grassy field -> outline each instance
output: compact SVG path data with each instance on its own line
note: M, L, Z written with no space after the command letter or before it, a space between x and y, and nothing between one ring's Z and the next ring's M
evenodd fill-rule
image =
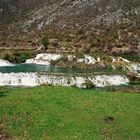
M0 139L29 140L94 140L100 140L104 139L109 140L140 140L140 94L136 93L128 93L114 92L102 90L85 90L69 87L48 87L40 86L42 87L30 88L0 88Z

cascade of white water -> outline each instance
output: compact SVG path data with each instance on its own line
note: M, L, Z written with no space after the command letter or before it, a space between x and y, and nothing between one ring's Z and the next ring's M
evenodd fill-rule
M102 87L111 85L118 86L116 85L126 84L130 82L130 81L126 76L122 75L101 75L85 77L79 76L74 77L74 76L56 75L43 74L35 73L0 73L0 86L7 86L5 85L12 86L35 86L45 84L57 85L62 86L70 86L74 85L78 87L82 88L84 83L88 80L89 80L97 87Z
M12 64L6 60L0 59L0 67L7 66L13 66L13 64Z

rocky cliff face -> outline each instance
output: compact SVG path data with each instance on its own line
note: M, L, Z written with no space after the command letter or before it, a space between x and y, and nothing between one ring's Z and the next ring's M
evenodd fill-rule
M34 44L38 45L43 35L47 33L48 37L51 41L50 47L52 49L62 49L71 51L75 49L88 52L92 52L99 51L115 53L133 53L139 52L140 32L140 0L134 0L133 1L127 0L29 0L5 0L7 1L1 0L0 3L1 12L0 15L0 23L2 28L0 36L2 45L9 42L10 39L11 46L15 46L17 43L21 42L25 45L29 45ZM56 42L52 41L53 40L58 41Z

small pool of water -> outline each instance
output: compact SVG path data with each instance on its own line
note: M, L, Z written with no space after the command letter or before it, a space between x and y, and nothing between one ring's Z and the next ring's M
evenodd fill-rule
M28 64L18 64L14 66L10 66L0 67L0 72L6 73L10 73L12 72L16 73L21 72L41 72L56 73L92 73L99 72L103 73L109 71L105 69L89 69L73 68L65 68L61 67L49 66L42 65Z

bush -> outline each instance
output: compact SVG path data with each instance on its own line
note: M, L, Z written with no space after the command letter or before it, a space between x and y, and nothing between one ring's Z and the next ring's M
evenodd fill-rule
M7 60L12 63L24 63L26 60L27 59L35 57L37 55L33 52L15 52L11 54L5 54L3 57L3 59Z
M4 60L8 60L9 62L10 56L9 54L5 54L3 57Z
M10 54L5 54L3 57L3 59L8 61L12 63L16 63L15 60L14 56Z
M46 51L48 48L49 41L47 36L45 36L44 38L43 36L42 43L44 47Z
M23 63L26 61L27 57L27 55L23 54L21 54L19 58L19 60L22 64Z
M84 58L84 53L83 52L79 52L75 55L79 58Z
M88 89L96 88L95 87L95 86L92 81L88 80L87 79L83 85L84 86Z

